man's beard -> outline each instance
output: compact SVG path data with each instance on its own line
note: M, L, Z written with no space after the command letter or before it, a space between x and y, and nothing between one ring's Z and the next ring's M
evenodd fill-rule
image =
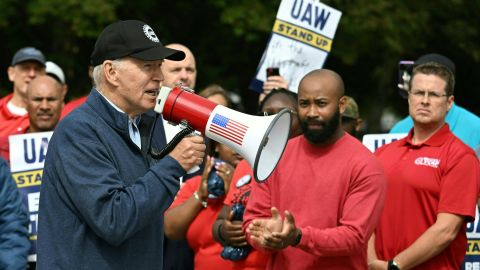
M299 119L299 122L302 129L304 135L308 141L314 144L320 144L325 142L332 138L339 126L340 112L337 107L336 113L330 119L325 121L315 120L303 120ZM310 130L307 123L314 123L322 125L323 128L320 130Z

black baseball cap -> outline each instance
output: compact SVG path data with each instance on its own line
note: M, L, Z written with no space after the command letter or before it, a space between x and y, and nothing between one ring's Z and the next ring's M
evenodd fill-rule
M451 71L454 76L455 74L455 65L452 60L451 60L445 56L441 55L442 54L430 53L432 54L427 54L422 56L415 61L413 66L415 67L422 64L431 63L436 63L444 66Z
M96 66L101 64L106 60L114 60L128 56L148 61L167 59L177 61L182 61L185 57L185 53L182 51L164 47L151 27L147 24L141 21L135 20L126 20L124 21L118 21L109 25L102 31L97 40L93 51L91 55L91 65Z
M44 56L42 52L39 50L33 47L24 47L16 52L13 57L12 59L11 66L15 66L19 63L27 61L35 61L39 63L44 66L46 61Z

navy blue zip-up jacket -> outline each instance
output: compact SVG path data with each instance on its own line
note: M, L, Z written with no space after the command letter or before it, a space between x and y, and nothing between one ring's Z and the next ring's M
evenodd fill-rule
M84 105L75 110L59 123L49 144L42 181L40 201L37 256L37 269L132 269L136 270L151 269L161 269L163 261L163 214L172 202L179 188L178 180L185 172L178 162L169 156L155 163L147 154L151 141L152 127L155 120L155 112L143 114L139 126L142 140L142 150L135 145L129 137L128 126L128 117L114 109L94 88Z
M22 203L22 198L13 179L7 163L4 159L0 157L0 269L19 270L25 270L27 263L27 257L30 246L28 238L28 225L29 221L26 206Z

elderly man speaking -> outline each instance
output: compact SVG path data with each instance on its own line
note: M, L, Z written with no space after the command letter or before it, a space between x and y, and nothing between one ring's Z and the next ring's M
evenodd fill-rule
M163 79L161 68L164 59L181 60L186 56L182 51L165 48L152 28L144 22L133 20L116 22L106 27L97 39L91 58L95 83L86 103L67 116L58 126L50 143L46 160L41 191L38 239L38 269L148 269L161 268L163 257L163 211L169 207L179 188L178 179L190 168L201 163L204 156L205 146L201 137L195 136L185 138L165 157L157 161L152 159L149 154L155 116L152 110Z

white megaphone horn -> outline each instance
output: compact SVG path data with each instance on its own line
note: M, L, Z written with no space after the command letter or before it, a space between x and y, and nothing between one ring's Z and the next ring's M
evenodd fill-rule
M158 96L156 105L154 110L162 115L165 120L178 124L183 121L187 121L189 125L209 138L220 143L227 145L245 158L253 169L255 179L259 182L265 181L274 170L282 155L289 137L291 121L291 114L286 108L277 114L270 116L255 116L244 114L215 103L194 93L191 89L181 86L172 88L162 87Z

